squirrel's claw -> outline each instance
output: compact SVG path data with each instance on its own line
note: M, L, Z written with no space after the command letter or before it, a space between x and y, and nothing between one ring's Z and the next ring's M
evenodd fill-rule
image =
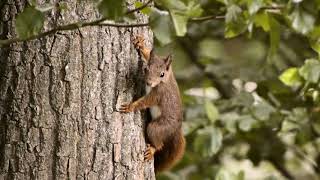
M121 107L119 108L119 112L126 113L133 111L132 110L130 104L125 104L121 105Z
M133 41L133 43L136 49L143 49L144 45L144 41L145 41L143 37L144 36L138 35L137 35Z
M147 161L151 160L153 157L155 152L155 148L153 147L149 144L147 144L147 148L144 154L144 160Z

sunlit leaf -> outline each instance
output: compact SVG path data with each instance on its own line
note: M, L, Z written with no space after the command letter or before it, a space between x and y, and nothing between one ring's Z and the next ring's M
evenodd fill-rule
M36 9L32 6L28 6L17 16L16 23L16 29L19 37L23 39L39 33L43 26L44 20L44 14L40 11Z
M302 84L302 80L300 76L297 68L290 68L286 70L279 76L279 78L285 85L290 86L298 86Z
M313 83L317 83L319 81L320 75L320 61L315 59L309 59L307 60L306 60L304 65L299 69L299 73L305 80L310 82Z
M194 119L194 121L189 121L183 122L182 126L183 132L185 136L188 135L198 128L202 126L203 126L203 122L205 122L205 120L203 119Z
M222 123L225 124L226 129L230 132L233 133L237 132L236 131L237 123L239 118L239 114L238 114L235 112L230 112L228 113L222 114L220 115L220 119L222 119Z
M183 1L179 0L171 1L173 0L157 0L157 4L158 3L163 6L167 9L172 9L179 10L183 11L187 9L187 7L185 3Z
M148 15L151 13L151 8L150 7L146 7L144 8L141 10L140 10L143 14ZM144 5L144 3L137 1L135 3L135 7L138 8Z
M242 9L238 6L234 4L232 5L229 7L228 7L226 15L226 23L229 23L233 21L237 21L240 16L241 12L242 14Z
M124 14L124 0L103 0L99 3L98 8L100 13L105 17L109 19L116 20L123 16Z
M233 180L232 175L231 173L223 168L221 168L218 172L215 177L215 180Z
M225 32L225 38L232 38L237 36L245 32L246 28L247 28L245 24L237 23L230 23L226 25Z
M250 93L243 91L241 92L236 96L232 99L232 105L237 106L251 107L254 101L254 99L251 93Z
M257 27L262 27L262 28L265 32L269 32L270 30L269 18L267 13L263 12L264 13L259 13L254 16L254 22Z
M177 36L184 36L186 34L187 30L187 25L188 17L186 15L182 14L178 11L173 10L171 11L170 12L170 13L174 27L175 31Z
M251 107L251 111L254 117L259 120L265 121L269 119L271 114L271 113L275 112L275 108L268 103L264 101L262 101L257 104Z
M248 8L249 14L254 14L259 11L260 8L264 5L264 1L262 0L249 0L247 1L248 5Z
M212 87L207 87L205 88L193 88L189 89L184 92L186 95L198 97L205 98L211 100L219 99L220 97L220 95L216 88Z
M195 151L199 153L204 157L209 157L217 153L220 148L222 144L222 132L218 129L212 126L208 126L204 128L197 131L197 135L195 139L193 144L194 148Z
M187 7L187 11L186 14L189 18L194 17L198 17L202 14L203 10L201 7L200 3L196 0L192 0L190 1L189 2Z
M221 168L220 168L215 177L215 180L244 180L244 171L240 171L238 174L234 173L232 172L234 171L229 171L229 169Z
M320 58L320 39L317 40L311 41L310 40L310 44L313 50L317 52Z
M314 25L315 21L315 18L311 15L308 13L304 11L300 10L300 8L295 8L295 9L291 15L290 16L291 24L294 30L295 30L300 33L305 34L313 30Z
M313 30L307 35L313 40L318 40L320 37L320 26L317 26L313 28ZM320 4L320 1L319 2Z
M214 123L219 117L219 113L217 109L214 104L210 101L206 101L205 104L205 108L207 116L211 123Z
M232 38L246 31L247 27L247 25L242 14L242 9L238 6L234 4L233 4L229 7L228 7L225 20L226 23L225 28L225 37L228 38Z
M253 117L250 115L242 115L244 116L240 116L238 120L239 122L238 127L239 125L239 129L243 131L250 131L253 127L256 122L255 118L254 120Z
M152 8L152 13L151 11L149 22L150 20L150 25L155 37L162 46L171 42L174 36L174 32L173 25L170 18L169 13L166 11L161 11L155 8Z

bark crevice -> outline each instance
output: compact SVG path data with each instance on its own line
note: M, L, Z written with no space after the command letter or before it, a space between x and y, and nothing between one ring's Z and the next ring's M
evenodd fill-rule
M2 65L0 69L0 161L0 178L13 179L154 179L152 163L146 165L143 161L143 153L145 146L143 123L143 117L140 113L124 114L117 112L118 105L131 101L133 96L142 94L143 86L141 70L142 63L132 45L131 38L138 34L144 33L147 40L151 42L151 32L145 28L126 28L118 29L114 27L87 27L80 30L64 32L22 43L16 43L7 48L0 49L0 61ZM44 30L54 27L58 24L66 24L84 19L88 20L96 18L97 14L92 12L94 4L89 1L78 2L67 0L68 10L62 13L55 10L47 14ZM27 1L23 0L14 0L12 5L4 5L0 3L1 15L5 10L7 22L3 23L3 17L1 17L0 24L9 25L0 31L0 38L14 37L15 33L13 19L22 11ZM139 13L137 23L147 22L147 18Z

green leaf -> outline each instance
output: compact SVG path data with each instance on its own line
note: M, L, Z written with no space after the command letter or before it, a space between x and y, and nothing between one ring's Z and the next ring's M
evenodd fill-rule
M185 2L180 0L170 1L172 0L159 0L158 3L167 9L170 13L174 28L177 36L183 36L186 34L187 30L187 23L189 18L193 17L197 17L201 15L203 11L200 4L197 0L190 0Z
M190 1L189 2L187 8L187 10L186 15L190 18L194 17L198 17L203 13L203 9L201 7L200 3L196 0L192 0Z
M237 21L240 16L242 12L242 9L238 6L234 4L233 4L229 7L228 7L226 15L226 23L229 23L233 21Z
M306 34L313 30L314 26L315 20L314 16L313 16L306 12L299 9L301 8L297 7L289 17L290 21L291 19L291 24L294 30L295 30L300 33L305 34Z
M279 76L279 78L285 85L290 86L298 86L302 84L302 80L300 76L297 68L290 68L286 70Z
M244 33L247 28L245 24L237 23L229 23L226 25L224 36L225 34L225 38L232 38L237 36L243 33Z
M193 132L200 127L204 125L204 123L202 123L207 121L204 119L197 119L199 118L195 119L192 121L184 121L182 125L183 132L185 136L186 136Z
M257 13L262 6L264 5L264 1L262 0L248 0L247 3L249 14L252 14L250 15Z
M36 9L32 6L28 6L17 16L16 23L16 27L17 33L20 38L24 39L37 34L39 33L43 26L44 20L45 18L43 13Z
M215 177L215 180L233 180L232 174L228 171L223 168L221 168L218 172Z
M249 115L242 115L244 116L240 116L238 120L239 122L239 129L246 132L250 131L256 123L256 120L251 117L253 116Z
M217 109L214 104L210 101L206 101L205 104L205 108L207 116L211 123L214 123L219 117L219 113Z
M178 10L185 11L187 8L186 4L180 0L174 0L176 1L168 0L157 0L157 4L158 3L163 6L167 9L170 9L168 10L173 9Z
M151 13L151 8L150 7L146 7L144 8L141 10L140 10L143 14L148 15ZM137 1L135 3L135 8L138 8L144 5L144 3Z
M99 13L103 15L104 17L109 19L116 20L120 18L124 15L124 0L103 0L99 3L98 7Z
M244 173L245 172L241 171L237 174L232 172L233 171L229 171L224 168L220 168L215 177L215 180L244 180Z
M173 21L175 31L177 36L184 36L186 34L187 30L187 25L188 17L184 14L183 14L178 11L173 10L171 11L170 12L171 17L172 19L172 23Z
M320 62L318 60L314 59L309 59L307 60L306 60L304 65L299 69L299 74L307 81L313 83L317 83L319 81L320 73Z
M213 155L218 152L218 151L222 145L222 132L218 129L212 126L208 126L204 128L197 131L197 135L195 138L193 145L194 146L194 150L199 153L204 157L209 157Z
M224 4L225 5L229 5L231 3L229 1L231 0L216 0L216 1Z
M233 98L231 102L231 105L236 106L251 107L254 102L254 99L251 93L244 91L242 91L234 97Z
M220 119L222 119L222 123L223 123L226 129L227 130L231 133L236 133L236 124L239 118L239 115L235 112L230 112L228 113L222 114L220 115Z
M149 23L150 21L150 26L153 32L155 37L161 45L165 45L169 43L173 40L174 34L174 29L172 28L173 26L168 12L166 11L161 11L155 8L151 8L152 10L150 16Z
M238 6L234 4L232 4L232 5L228 7L226 15L226 21L225 19L226 24L225 29L225 37L228 38L232 38L242 33L247 29L247 25L245 21L244 17L242 13L242 9Z
M320 58L320 39L316 39L318 40L314 40L312 41L311 39L310 44L313 50L317 52Z
M309 33L309 37L314 40L318 40L320 37L320 26L318 26L314 27L314 29Z
M262 28L265 32L269 32L270 30L269 17L267 13L263 12L264 13L259 13L254 16L254 22L257 28L258 27L262 27Z
M269 16L269 21L271 29L270 30L270 48L268 54L268 60L270 63L276 53L278 49L280 40L280 25L277 21L276 19L271 16Z
M269 119L271 115L271 113L274 113L275 112L275 108L268 103L264 101L263 101L259 102L259 103L255 105L250 108L254 117L259 120L265 121Z
M245 173L242 169L238 174L237 176L237 180L245 180Z

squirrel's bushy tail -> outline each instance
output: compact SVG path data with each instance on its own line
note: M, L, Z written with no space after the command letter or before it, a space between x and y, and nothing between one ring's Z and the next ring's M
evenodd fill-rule
M161 151L156 152L154 156L154 165L155 171L156 173L170 168L179 160L182 158L185 150L185 139L181 131L178 131L173 137L173 139L170 139L170 142L166 142L165 147L163 147Z

